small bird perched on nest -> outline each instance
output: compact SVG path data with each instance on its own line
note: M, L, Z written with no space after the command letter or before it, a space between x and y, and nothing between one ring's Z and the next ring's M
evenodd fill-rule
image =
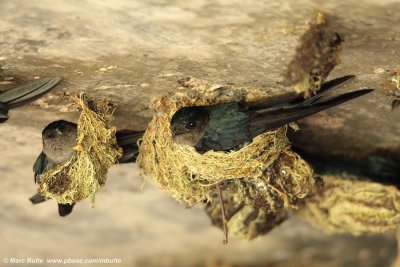
M48 92L56 86L60 82L62 78L58 76L53 77L48 77L36 80L27 84L10 89L1 93L0 94L0 123L4 122L9 119L8 112L9 110L23 105L33 101L37 99Z
M41 183L41 175L47 171L53 169L58 165L70 159L73 155L77 137L77 124L63 120L59 120L51 123L45 127L42 133L43 149L39 155L33 166L34 174L34 179L37 184ZM134 162L138 153L137 141L143 134L143 132L116 132L118 146L123 148L123 154L117 163L125 163ZM64 217L71 213L73 208L74 204L66 204L58 203L58 211L60 216ZM47 199L39 193L37 193L29 199L34 204L39 204Z
M43 150L39 155L33 166L35 182L39 184L41 181L41 175L47 171L54 168L59 164L69 159L73 154L73 148L75 145L77 137L77 128L76 124L61 120L50 123L42 132ZM64 204L58 203L58 211L60 216L65 216L72 212L74 204ZM41 203L47 199L38 193L37 193L29 199L34 204Z
M238 149L251 142L253 138L263 133L280 127L287 124L358 97L371 92L374 89L362 89L346 93L337 96L327 97L324 95L333 89L354 78L354 76L349 75L324 83L316 95L306 100L301 93L292 92L276 97L267 100L254 106L250 106L242 103L228 103L209 106L199 106L185 107L177 111L172 117L170 127L174 141L179 144L193 146L200 152L205 152L209 150L220 151L226 151Z
M334 96L325 96L329 92L355 77L348 75L322 84L319 91L309 99L305 99L303 93L291 92L271 97L255 103L240 101L201 106L197 105L183 107L175 112L170 120L170 128L174 142L181 145L194 147L198 153L205 155L222 151L230 151L229 155L235 154L236 150L242 151L252 145L252 141L258 136L271 132L282 126L371 92L374 89L362 89ZM274 148L274 142L278 140L273 138L269 147L253 153L256 159L264 152L280 153L271 166L271 161L267 161L260 168L255 165L249 169L264 168L261 176L253 177L245 183L247 175L241 175L234 179L225 177L215 184L219 198L222 217L222 225L225 233L224 244L228 242L228 215L225 210L222 190L226 190L229 184L239 180L239 187L232 189L232 194L238 194L247 205L252 205L251 209L257 211L261 208L272 221L271 228L275 225L273 218L280 218L279 215L288 204L306 196L315 187L315 180L307 164L300 159L294 154L286 151L288 158L284 160L283 148L278 149ZM189 173L185 178L190 184L194 184L193 178L198 180L205 179L209 176L199 178L197 173ZM241 195L241 192L254 192L254 196L252 193ZM295 191L292 185L296 183L298 187ZM273 171L275 163L279 171ZM229 168L236 168L232 164L228 163ZM278 182L277 189L271 184ZM300 187L304 192L298 195ZM200 166L195 166L194 171L198 170ZM259 187L260 184L264 184L265 188ZM268 185L275 189L268 189ZM171 185L172 190L176 189ZM243 159L243 164L247 163Z

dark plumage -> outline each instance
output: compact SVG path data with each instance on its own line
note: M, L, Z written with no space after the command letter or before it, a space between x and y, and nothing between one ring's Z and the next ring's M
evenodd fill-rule
M34 179L36 183L41 183L41 175L47 171L68 160L73 156L73 147L75 146L77 137L77 124L63 120L59 120L51 123L45 127L42 133L43 149L36 160L33 167L34 175ZM123 154L118 163L127 163L135 161L138 153L138 148L137 143L138 139L142 137L143 132L116 132L118 145L123 148ZM74 205L66 204L58 204L59 216L65 216L71 213ZM34 204L39 204L47 199L38 193L37 193L29 199Z
M77 136L77 128L76 124L62 120L51 122L48 126L46 126L42 133L43 150L39 155L33 166L34 176L35 183L40 183L42 174L47 171L54 168L59 164L69 159L73 154L73 148L76 142ZM58 203L58 211L60 216L65 216L71 213L74 205ZM29 199L33 204L37 204L46 200L46 198L37 193Z
M123 150L123 155L118 159L118 163L120 164L125 163L131 163L135 162L138 155L138 148L139 150L137 143L140 138L142 138L144 131L135 132L129 131L119 131L116 133L116 137L119 148L120 146Z
M220 104L212 106L192 107L185 107L175 113L171 121L171 127L173 139L179 144L195 146L197 150L202 152L210 150L223 151L231 150L239 148L247 143L251 142L253 138L261 134L302 118L340 104L373 91L372 89L363 89L331 97L325 97L325 93L355 77L353 76L345 76L323 84L320 91L314 96L307 100L304 100L303 95L293 92L284 94L270 99L261 103L250 106L244 103L232 103Z
M9 110L23 105L27 103L31 102L37 99L52 89L61 81L61 77L55 76L57 77L48 77L36 80L27 84L10 89L4 92L0 93L0 123L4 122L9 118L8 113Z
M292 145L292 149L311 165L317 174L322 175L335 175L347 177L355 177L358 179L365 179L384 184L393 185L400 189L400 183L399 179L400 175L399 157L395 157L394 155L388 155L385 153L374 152L370 154L355 158L349 158L344 155L330 155L318 153L319 154L312 153L303 149L295 142Z

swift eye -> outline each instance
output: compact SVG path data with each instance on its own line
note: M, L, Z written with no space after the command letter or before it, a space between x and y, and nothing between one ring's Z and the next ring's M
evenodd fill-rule
M185 126L187 128L185 129L191 130L195 129L196 125L197 125L196 122L192 122L194 121L190 122Z

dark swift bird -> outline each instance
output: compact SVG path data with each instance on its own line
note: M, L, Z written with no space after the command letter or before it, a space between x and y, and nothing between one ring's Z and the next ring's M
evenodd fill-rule
M43 149L39 155L33 166L34 174L34 179L36 183L41 183L41 175L47 171L68 160L72 157L74 151L73 149L76 144L77 134L77 124L62 120L51 122L48 126L46 126L42 133ZM118 163L125 163L134 162L138 154L138 148L137 143L138 139L142 137L143 132L121 132L116 133L118 145L123 148L123 154ZM72 212L74 204L62 204L58 203L58 209L59 215L64 217ZM38 193L37 193L29 199L33 204L37 204L46 200L46 198Z
M57 76L53 77L48 77L36 80L27 84L10 89L1 93L0 94L0 123L5 122L9 118L8 113L9 110L23 105L33 101L45 94L52 89L61 81L62 77Z
M66 161L72 157L73 153L73 147L75 146L77 137L77 128L76 124L62 120L53 122L46 126L42 133L43 150L39 155L33 166L35 182L39 184L41 181L41 175L47 171ZM62 204L58 203L58 209L59 215L64 217L72 212L74 204ZM38 193L33 196L30 199L33 204L37 204L46 200L46 198Z
M193 146L200 152L204 152L209 150L224 151L241 148L247 143L251 142L253 138L263 133L277 128L304 117L308 116L371 92L374 89L363 89L331 97L324 96L327 92L352 79L355 76L346 76L324 83L316 95L304 101L303 95L293 92L287 93L270 99L264 102L250 106L243 103L229 103L210 106L203 106L185 107L177 111L172 117L170 127L174 141L179 144Z

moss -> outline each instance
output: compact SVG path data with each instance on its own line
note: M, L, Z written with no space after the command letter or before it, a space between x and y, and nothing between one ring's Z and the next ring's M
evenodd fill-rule
M225 208L225 211L228 222L229 234L237 239L246 240L251 240L259 236L267 234L271 230L282 222L287 218L287 212L284 208L277 212L271 212L262 208L256 208L250 205L248 205L235 198L229 189L229 185L225 185L223 188L223 200ZM216 226L222 230L223 228L220 202L217 195L213 195L212 199L204 209L210 218L213 225Z
M193 106L211 105L230 102L249 102L258 101L263 98L268 98L268 94L255 89L237 88L230 86L213 85L197 79L189 79L182 82L186 87L176 93L166 95L154 101L153 106L154 115L140 144L139 155L137 162L144 175L151 178L158 185L176 199L188 206L201 202L210 202L216 191L216 183L229 184L228 190L237 203L242 203L255 209L262 209L271 213L277 213L286 207L294 205L299 198L304 198L314 190L315 183L312 170L300 157L290 150L285 127L259 135L249 144L236 151L225 152L219 151L209 151L203 154L198 153L193 147L177 145L171 138L170 121L174 113L182 107Z
M395 70L392 75L390 81L391 83L388 87L387 85L389 95L391 96L392 100L391 106L392 110L398 107L400 102L400 69ZM386 87L386 83L384 86Z
M392 186L384 185L368 181L356 180L347 180L343 178L334 176L324 176L324 186L319 190L317 194L306 200L298 213L300 217L317 227L328 233L351 233L355 235L370 233L380 233L395 230L400 222L400 193L398 189Z
M121 152L118 148L115 136L116 127L111 127L110 123L113 118L109 109L108 103L104 101L89 101L82 95L79 97L72 98L73 103L81 109L81 113L77 125L77 141L72 158L68 161L59 165L54 169L47 171L43 176L39 191L43 196L54 199L59 203L66 203L71 204L82 200L89 197L93 206L96 192L105 184L107 171L112 164L121 156Z
M295 56L288 66L288 70L286 76L287 80L292 84L297 92L304 92L306 97L309 97L319 90L321 85L335 66L340 63L340 53L342 49L341 45L342 41L341 37L336 32L332 30L330 25L331 17L324 13L320 12L309 22L307 31L303 35L300 40L300 45L297 47Z
M398 93L396 94L399 95L400 95L399 91L400 89L400 69L398 70L396 70L393 74L391 78L391 80L395 85Z

